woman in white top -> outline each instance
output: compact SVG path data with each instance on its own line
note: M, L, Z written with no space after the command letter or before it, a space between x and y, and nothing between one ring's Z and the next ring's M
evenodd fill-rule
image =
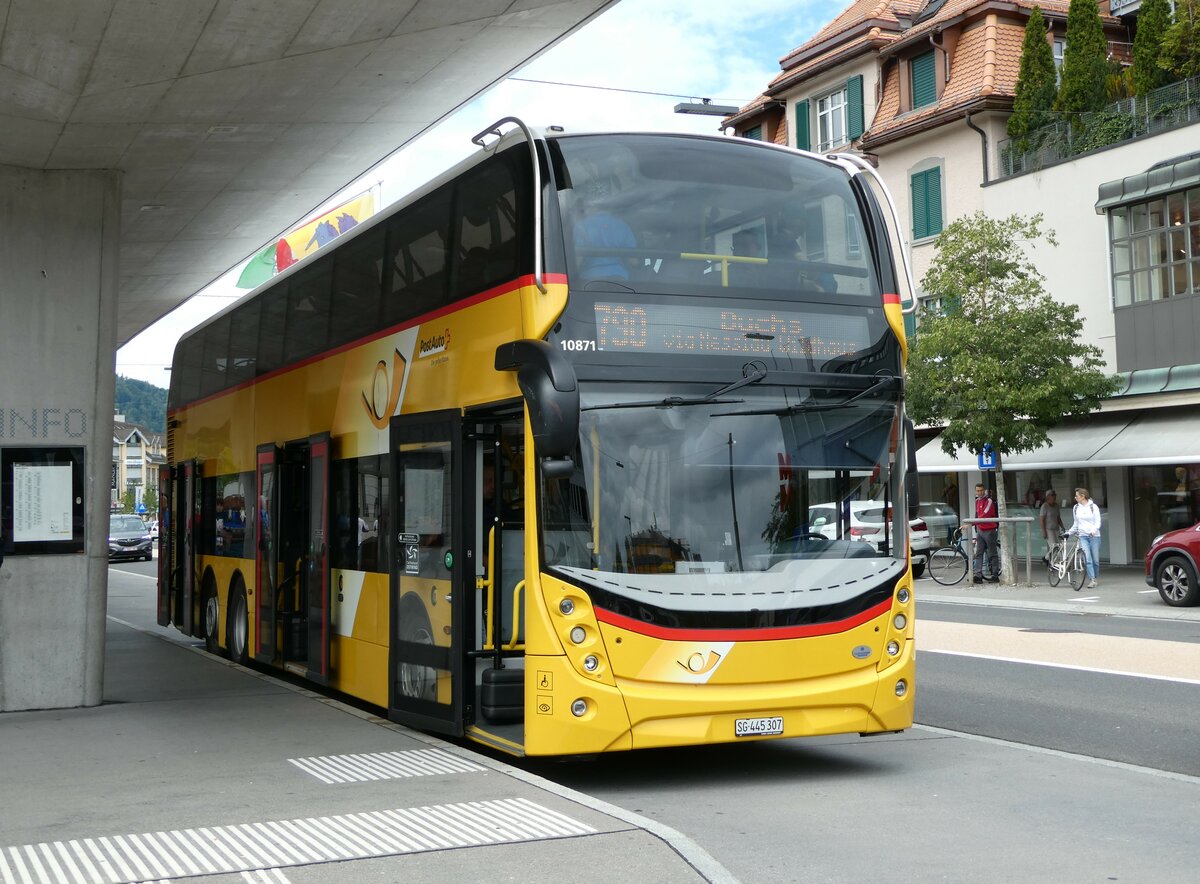
M1075 502L1073 509L1073 525L1069 532L1079 536L1086 563L1087 574L1090 579L1088 587L1094 589L1097 585L1101 527L1101 513L1099 508L1091 498L1087 488L1075 488Z

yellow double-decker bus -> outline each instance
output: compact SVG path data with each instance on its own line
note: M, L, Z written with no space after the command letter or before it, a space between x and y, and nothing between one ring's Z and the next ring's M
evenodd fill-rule
M665 134L574 134L506 119L477 136L478 154L264 285L184 337L175 352L168 411L168 463L161 478L159 622L204 639L209 650L289 672L378 706L396 721L530 755L586 753L822 734L895 732L913 722L913 559L909 544L913 443L903 407L904 334L901 300L910 296L890 200L870 166L850 156L823 157L741 139ZM868 540L851 520L852 503L873 500L881 522Z

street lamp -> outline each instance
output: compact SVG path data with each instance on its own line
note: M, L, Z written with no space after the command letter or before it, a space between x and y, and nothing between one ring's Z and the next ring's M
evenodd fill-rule
M697 102L682 102L675 105L674 113L725 117L737 113L741 108L728 105L713 105L711 98L704 98Z

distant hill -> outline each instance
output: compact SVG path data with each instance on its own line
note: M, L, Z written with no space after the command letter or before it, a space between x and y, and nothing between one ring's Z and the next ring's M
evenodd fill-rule
M160 433L165 432L165 416L168 390L143 381L118 375L116 379L115 409L117 413L123 415L127 422L139 424L149 429Z

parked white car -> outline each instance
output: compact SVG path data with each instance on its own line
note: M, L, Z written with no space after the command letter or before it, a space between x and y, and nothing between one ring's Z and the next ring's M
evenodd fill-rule
M868 542L881 551L885 533L885 512L883 504L877 501L849 501L849 536L844 539ZM914 579L923 576L932 541L929 529L924 519L910 519L910 546L912 554L912 565ZM838 521L836 504L818 504L809 508L809 530L832 539L837 539Z

